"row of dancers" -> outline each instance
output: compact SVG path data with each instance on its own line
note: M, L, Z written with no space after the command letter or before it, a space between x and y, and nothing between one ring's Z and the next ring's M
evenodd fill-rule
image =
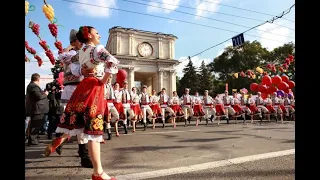
M246 121L246 115L250 116L252 123L255 115L257 116L262 120L264 114L270 122L271 115L275 116L277 120L279 115L282 123L284 117L294 116L295 111L294 106L294 97L287 94L283 97L274 93L272 97L269 95L266 99L262 99L260 91L255 98L250 93L248 98L246 98L243 92L239 97L238 93L234 93L232 97L229 96L227 90L222 98L218 95L214 98L208 95L208 90L204 90L204 95L202 98L197 91L192 97L189 93L190 89L186 88L184 94L179 98L176 91L172 92L171 99L163 87L159 95L153 89L151 96L147 92L147 86L142 86L142 92L138 96L136 88L135 86L129 93L127 81L123 82L123 89L120 89L120 84L117 82L111 85L111 77L106 85L106 104L107 102L105 118L106 128L108 132L108 140L111 140L111 123L114 125L116 136L120 136L118 129L118 122L122 120L125 133L126 135L128 133L127 126L131 121L133 133L135 132L136 122L139 121L144 125L144 131L147 127L147 122L151 122L153 130L155 127L155 119L162 119L162 127L164 128L168 119L172 118L172 122L174 129L176 126L176 118L184 118L185 122L185 126L187 126L187 122L190 122L192 118L196 120L196 127L203 117L208 125L209 120L212 122L218 118L218 125L222 118L226 119L228 124L230 118L234 117L235 118L242 117Z

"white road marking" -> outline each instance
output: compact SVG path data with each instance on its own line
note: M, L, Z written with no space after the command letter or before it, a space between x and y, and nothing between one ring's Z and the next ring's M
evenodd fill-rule
M123 175L116 176L117 180L140 180L144 179L160 177L178 174L197 171L214 168L231 165L243 163L248 162L265 159L279 157L287 155L295 154L295 149L290 149L288 150L280 151L261 154L247 156L236 158L217 161L206 163L193 165L167 169L138 173Z

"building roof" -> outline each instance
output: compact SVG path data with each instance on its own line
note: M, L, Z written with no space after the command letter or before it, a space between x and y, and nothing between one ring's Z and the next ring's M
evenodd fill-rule
M116 29L120 29L128 31L134 31L144 33L156 35L162 35L176 38L177 39L178 39L177 36L176 36L172 34L167 34L159 32L155 32L140 30L132 28L126 28L119 26L115 26L109 29L109 34L110 32L110 31Z

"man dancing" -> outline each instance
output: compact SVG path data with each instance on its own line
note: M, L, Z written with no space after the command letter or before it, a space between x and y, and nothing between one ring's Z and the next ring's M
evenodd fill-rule
M175 117L175 113L174 112L168 105L169 101L169 97L166 93L166 89L164 88L163 87L159 97L160 105L162 111L163 117L162 115L163 127L164 129L165 125L165 121L168 120L171 116ZM169 114L165 119L165 111L168 111L169 113Z
M78 51L82 48L83 44L79 42L76 36L77 30L72 29L70 33L70 37L69 38L70 42L70 46L64 50L65 52L60 55L59 58L63 64L64 70L64 79L63 86L64 84L64 89L61 95L61 104L65 107L70 98L77 86L80 82L80 78L83 72L84 73L88 73L90 72L85 72L83 68L80 68L80 66L78 58ZM81 165L82 167L91 168L93 167L92 163L89 157L87 144L85 144L81 134L80 136L77 136L77 139L79 148L78 152L81 159ZM56 151L60 156L62 149L62 145L60 145L56 150ZM57 137L61 136L59 134Z

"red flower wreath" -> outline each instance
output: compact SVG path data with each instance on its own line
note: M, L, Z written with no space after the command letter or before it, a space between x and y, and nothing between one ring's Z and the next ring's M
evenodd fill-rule
M88 39L89 37L88 38L89 34L89 30L87 26L84 26L82 30L84 38L84 39Z

